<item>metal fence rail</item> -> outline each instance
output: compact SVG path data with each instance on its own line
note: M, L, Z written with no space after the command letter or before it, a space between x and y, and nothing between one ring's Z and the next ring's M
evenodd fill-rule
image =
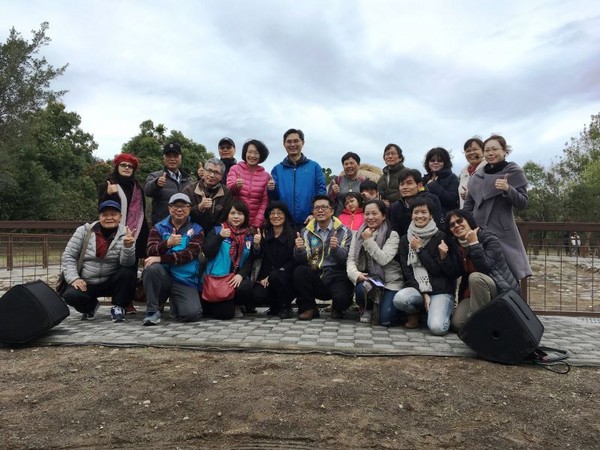
M600 316L600 223L553 223L519 222L519 229L527 250L533 273L532 277L522 282L522 294L536 312L547 314ZM26 222L0 221L0 294L16 284L41 278L53 286L60 272L60 259L65 246L74 231L82 223L78 222ZM569 238L572 231L577 231L581 239L581 245L575 249Z

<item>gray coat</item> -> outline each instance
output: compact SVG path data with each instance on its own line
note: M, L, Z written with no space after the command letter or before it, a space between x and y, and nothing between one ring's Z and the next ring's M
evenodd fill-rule
M485 174L484 167L480 167L468 182L468 191L463 210L472 211L474 218L479 226L484 226L495 235L498 239L509 267L516 279L520 280L532 274L527 255L513 215L513 208L522 209L528 207L527 180L523 171L516 163L510 162L502 170L494 174ZM508 176L509 190L505 193L494 186L496 179Z
M145 183L144 192L145 196L152 198L152 209L151 218L152 226L164 219L169 215L168 206L168 202L171 196L182 191L191 181L190 176L180 168L181 178L179 182L172 178L166 168L153 172L148 175ZM167 171L166 183L164 187L159 187L156 183L157 179L162 176Z
M70 284L77 279L81 278L89 284L99 284L105 281L122 266L131 266L136 263L135 248L135 244L130 248L125 248L123 244L123 239L125 235L125 229L120 224L116 234L109 247L105 256L102 260L96 256L96 234L92 231L88 245L85 251L81 276L77 271L77 265L82 245L88 230L99 222L79 226L67 244L62 256L62 266L66 282Z

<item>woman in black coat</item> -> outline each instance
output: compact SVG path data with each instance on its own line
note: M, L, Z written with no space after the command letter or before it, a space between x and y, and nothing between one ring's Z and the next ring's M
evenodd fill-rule
M447 214L446 219L448 234L453 236L454 251L459 253L461 263L460 265L462 278L459 288L459 302L452 318L452 325L458 331L473 313L491 301L499 294L508 290L514 290L519 292L519 284L510 270L498 239L494 234L483 228L478 227L470 212L456 209Z
M293 251L295 243L295 233L292 225L293 223L288 207L284 202L274 201L265 210L265 228L260 235L260 246L255 252L255 258L261 258L260 268L252 292L253 306L270 305L267 315L278 315L283 319L292 318L291 302L296 295L293 286L292 274L295 266L293 255Z
M458 189L459 183L459 179L452 171L452 163L449 152L445 148L437 147L428 151L425 158L424 166L426 173L423 179L423 183L427 188L427 190L438 197L441 205L442 213L441 225L447 212L459 207L459 194Z

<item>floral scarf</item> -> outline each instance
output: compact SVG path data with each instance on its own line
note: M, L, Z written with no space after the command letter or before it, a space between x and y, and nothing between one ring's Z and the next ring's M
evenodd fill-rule
M419 237L422 241L423 244L422 251L432 238L438 231L435 221L432 219L425 227L421 228L416 227L413 220L410 224L407 233L409 248L407 260L407 264L412 267L414 276L419 285L419 291L422 293L427 293L432 291L432 288L427 271L419 259L417 253L410 245L411 240L415 236Z

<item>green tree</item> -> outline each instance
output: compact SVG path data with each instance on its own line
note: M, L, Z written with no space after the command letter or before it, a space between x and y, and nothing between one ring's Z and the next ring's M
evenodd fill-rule
M32 30L33 36L31 42L27 41L13 27L10 31L7 41L0 46L0 142L10 129L18 129L19 125L28 119L29 114L33 113L44 106L48 101L61 97L66 91L56 91L51 89L50 85L53 80L64 73L67 65L57 68L49 64L45 58L38 56L41 48L49 44L50 38L45 35L49 24L44 21L38 31Z
M214 157L213 153L207 151L203 145L195 142L191 139L186 137L181 131L173 130L167 135L167 129L162 123L155 126L152 120L146 120L140 124L140 133L132 138L122 146L122 152L134 154L140 159L140 166L137 172L138 179L142 184L149 173L158 170L163 167L162 156L162 148L166 143L178 141L182 147L182 169L193 176L196 172L198 161L205 161L210 158Z
M546 222L559 221L564 220L563 212L562 208L555 207L564 201L559 182L556 173L551 170L547 170L542 166L529 160L523 167L524 171L529 183L528 190L529 201L528 206L525 210L518 211L522 220Z

